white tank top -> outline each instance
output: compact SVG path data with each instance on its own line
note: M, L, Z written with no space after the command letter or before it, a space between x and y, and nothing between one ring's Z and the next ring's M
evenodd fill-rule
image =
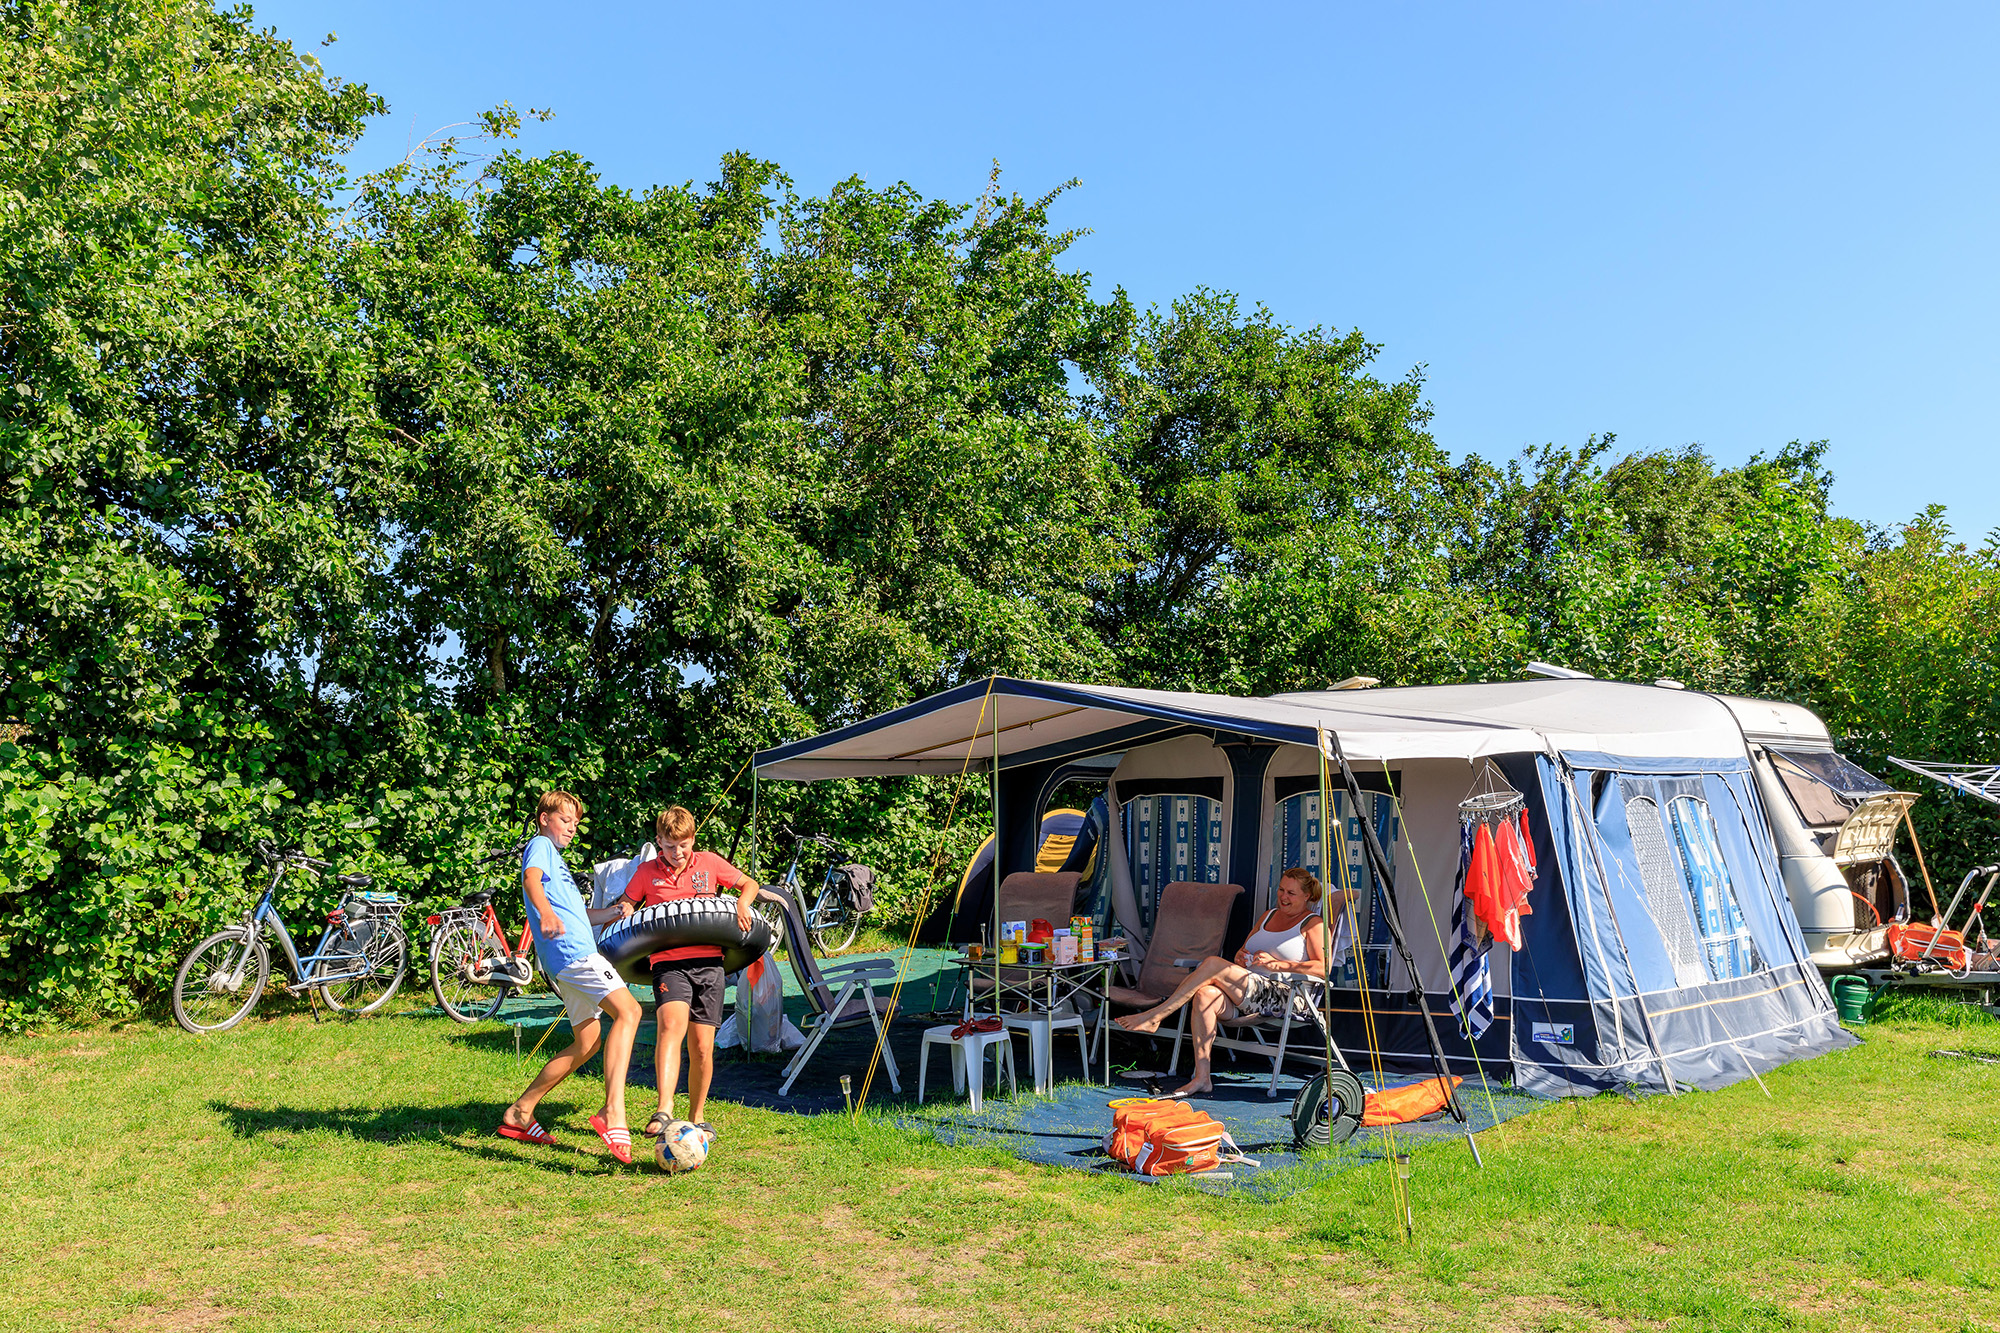
M1275 912L1274 908L1266 913L1259 926L1247 939L1244 946L1245 957L1253 957L1262 951L1282 960L1294 962L1305 961L1307 956L1304 932L1306 925L1317 920L1317 914L1309 914L1287 930L1269 930L1264 925ZM1269 976L1268 969L1252 967L1252 971Z
M1287 961L1304 961L1307 957L1305 941L1305 929L1308 923L1321 919L1320 914L1314 911L1286 931L1271 931L1260 927L1249 936L1245 943L1246 956L1252 956L1261 951ZM1348 951L1348 922L1343 915L1335 928L1331 964L1336 967L1345 961ZM1268 970L1252 967L1252 971L1269 976ZM1275 908L1265 914L1264 921L1268 921ZM1324 929L1323 924L1313 929Z

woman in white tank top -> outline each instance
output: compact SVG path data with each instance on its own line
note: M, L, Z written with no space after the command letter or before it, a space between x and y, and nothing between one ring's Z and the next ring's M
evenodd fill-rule
M1213 956L1203 960L1166 1000L1148 1010L1114 1019L1123 1028L1138 1033L1151 1033L1184 1004L1193 1006L1192 1038L1195 1058L1193 1076L1175 1095L1193 1095L1212 1091L1211 1058L1217 1024L1225 1017L1254 1012L1281 1015L1294 992L1273 976L1290 972L1322 977L1329 975L1326 924L1320 908L1323 887L1309 871L1295 867L1282 872L1275 906L1267 912L1232 961ZM1331 950L1336 963L1347 954L1345 912L1340 910L1341 925ZM1346 890L1337 907L1343 910L1353 890Z

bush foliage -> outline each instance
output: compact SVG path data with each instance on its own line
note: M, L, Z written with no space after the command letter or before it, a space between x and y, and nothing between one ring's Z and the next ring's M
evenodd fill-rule
M565 785L590 804L580 860L631 848L664 802L715 812L707 837L771 874L776 850L739 843L752 799L748 752L989 673L1249 692L1303 688L1362 673L1392 684L1506 678L1537 657L1608 675L1791 698L1813 705L1861 759L1993 757L2000 555L1957 542L1934 511L1886 533L1829 514L1823 445L1790 444L1737 469L1692 448L1619 457L1609 436L1506 463L1454 459L1431 437L1420 372L1385 378L1361 332L1294 328L1212 290L1145 312L1063 263L1073 235L1050 224L1056 193L947 202L851 180L808 199L772 164L731 155L710 184L619 190L576 155L506 152L517 118L505 106L388 170L349 182L340 163L383 103L235 10L15 0L0 8L0 635L0 1002L7 1020L126 1011L159 995L183 946L244 904L254 837L301 843L432 902L471 886L471 860L512 837L538 790ZM940 860L948 877L977 838L984 793L918 779L758 791L765 819L841 836L881 868L889 919L908 915ZM1958 802L1920 806L1941 874L1979 857L1994 828Z

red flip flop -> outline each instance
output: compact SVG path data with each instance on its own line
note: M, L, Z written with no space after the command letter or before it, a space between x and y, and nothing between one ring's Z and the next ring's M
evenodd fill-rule
M630 1149L631 1135L628 1127L609 1127L601 1113L590 1116L588 1124L604 1142L615 1159L624 1164L629 1164L633 1161Z
M522 1142L545 1146L553 1146L556 1140L537 1122L532 1122L527 1128L522 1128L502 1123L496 1131L499 1136Z

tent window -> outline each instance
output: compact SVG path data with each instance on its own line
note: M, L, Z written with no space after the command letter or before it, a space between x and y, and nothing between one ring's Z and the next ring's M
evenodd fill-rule
M1344 849L1336 843L1334 858L1327 857L1318 789L1277 800L1270 861L1261 911L1274 905L1278 879L1284 870L1298 865L1314 873L1326 887L1328 902L1343 884L1366 886L1373 881L1366 868L1360 820L1343 815L1348 798L1344 792L1332 793L1334 818L1345 826ZM1339 986L1359 987L1358 955L1366 960L1371 988L1386 989L1388 972L1388 944L1378 943L1375 895L1365 891L1358 896L1354 915L1363 949L1352 951L1334 979ZM1396 838L1394 802L1365 791L1362 798L1367 815L1377 821L1378 835L1391 846Z
M1690 916L1690 903L1655 800L1639 796L1627 802L1626 816L1648 902L1673 966L1677 985L1694 986L1708 979L1701 946Z
M1143 926L1150 933L1160 894L1167 884L1183 881L1222 883L1223 802L1199 795L1182 793L1142 796L1131 801L1126 810L1128 849Z
M1709 973L1715 980L1746 976L1762 970L1764 966L1742 914L1707 803L1684 795L1669 803L1668 816L1681 857L1694 917L1700 932Z

